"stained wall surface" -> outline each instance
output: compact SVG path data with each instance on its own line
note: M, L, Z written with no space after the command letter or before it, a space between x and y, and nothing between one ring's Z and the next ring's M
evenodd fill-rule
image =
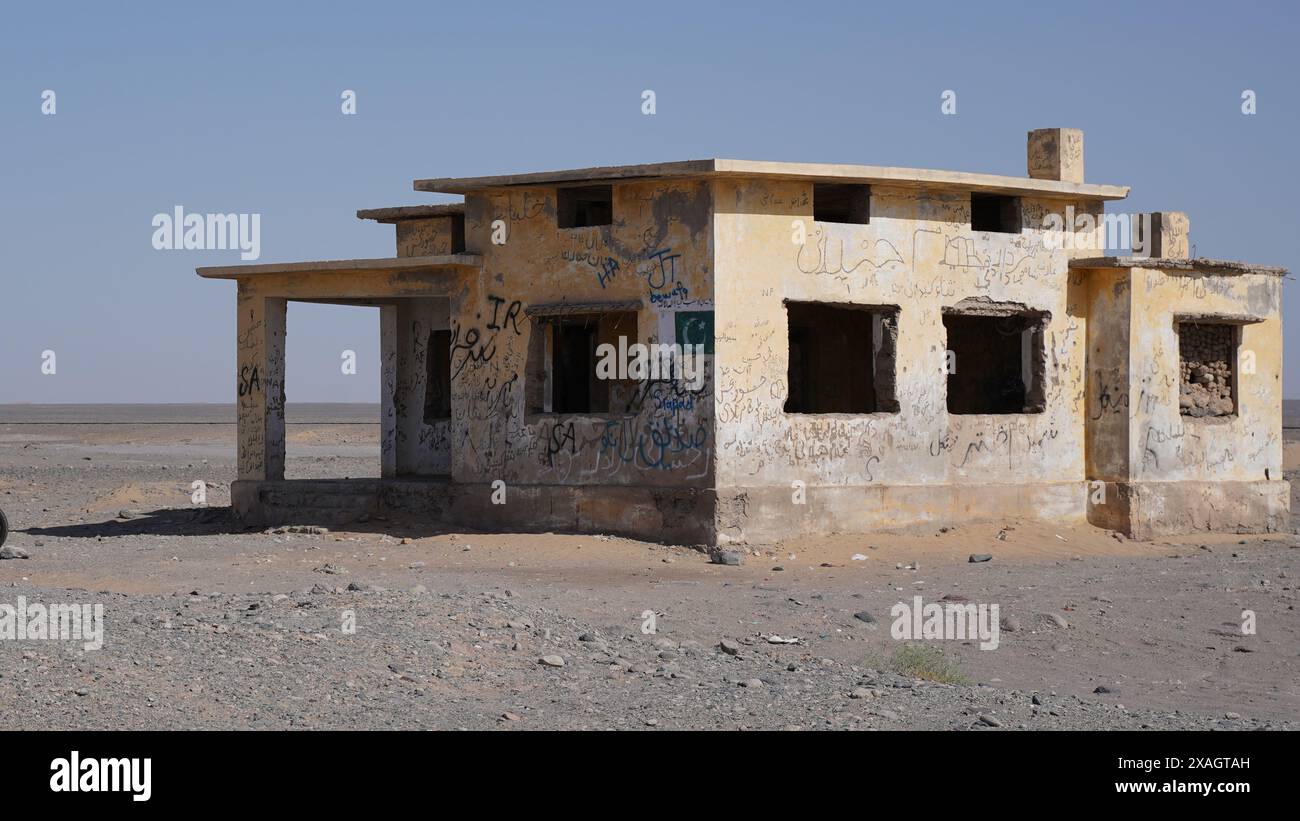
M532 335L540 334L545 315L563 303L588 315L633 310L638 322L634 343L669 343L712 324L713 288L710 187L702 181L625 183L613 186L613 223L606 226L558 229L555 188L516 188L484 191L466 196L466 251L484 256L481 272L465 276L451 306L453 415L450 429L453 477L456 481L567 485L641 485L704 488L712 484L714 451L713 386L707 377L697 390L672 381L646 381L631 398L627 413L558 414L534 413L528 402L530 357L545 354Z
M1260 481L1282 477L1281 402L1281 277L1262 274L1220 275L1133 268L1134 319L1131 340L1133 360L1131 465L1133 479L1141 481ZM1237 413L1233 416L1194 418L1179 414L1179 349L1176 322L1179 318L1241 322L1237 374Z
M1068 273L1069 250L1051 250L1042 238L1043 217L1073 204L1078 212L1096 211L1095 204L1023 198L1023 231L1014 234L971 230L970 200L968 192L872 186L869 225L814 222L812 184L796 181L728 180L715 183L718 296L718 487L789 489L793 479L814 487L877 486L911 487L1068 484L1072 501L1063 502L1062 514L1083 516L1082 496L1076 486L1084 480L1084 354L1087 295L1080 279ZM897 412L862 415L784 413L788 357L785 300L897 306ZM1050 314L1044 334L1046 409L1038 414L950 415L947 410L945 308L985 300ZM927 517L898 494L894 508L875 511L878 524ZM844 504L880 504L882 499L862 496ZM806 242L796 242L800 222L806 227ZM925 506L932 497L917 495L915 505Z

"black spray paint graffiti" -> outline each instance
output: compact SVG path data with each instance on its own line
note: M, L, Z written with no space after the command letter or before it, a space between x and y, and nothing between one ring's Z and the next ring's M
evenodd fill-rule
M488 300L492 305L492 320L486 327L488 334L475 327L465 328L458 322L453 323L451 344L452 370L451 380L455 380L470 362L480 365L492 361L496 354L496 336L501 331L511 328L517 336L523 333L518 324L518 317L522 310L522 302L518 300L511 301L502 313L502 306L507 304L506 299L489 295ZM477 318L483 318L480 313Z

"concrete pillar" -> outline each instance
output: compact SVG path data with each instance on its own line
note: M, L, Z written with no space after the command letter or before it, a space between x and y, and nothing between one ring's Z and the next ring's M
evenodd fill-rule
M1084 164L1083 133L1080 129L1060 128L1030 130L1027 141L1027 158L1028 174L1031 178L1079 183L1084 183Z
M395 303L380 306L381 379L381 476L385 478L395 477L397 473L397 416L395 400L398 376L398 324L399 308Z
M238 286L237 309L237 399L238 479L243 480L283 480L285 465L284 392L285 330L287 299L258 296L247 282L241 281Z
M1185 212L1153 212L1148 215L1143 215L1136 222L1135 252L1139 244L1145 243L1143 251L1147 256L1157 258L1186 259L1190 257L1190 220ZM1150 236L1146 237L1145 230L1149 222Z

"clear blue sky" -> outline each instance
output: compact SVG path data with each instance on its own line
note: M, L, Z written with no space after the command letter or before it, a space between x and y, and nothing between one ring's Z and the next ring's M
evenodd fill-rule
M392 255L392 228L355 220L355 208L436 201L411 190L411 179L709 157L870 163L1023 175L1025 131L1058 125L1085 129L1088 180L1133 186L1133 196L1113 210L1187 210L1197 254L1300 268L1297 217L1300 10L1295 3L887 3L697 3L217 3L10 3L0 22L0 402L231 402L234 394L234 284L199 280L195 266L240 263L237 251L158 251L151 246L153 215L179 204L191 211L260 213L263 262ZM292 306L287 389L289 401L377 401L378 319L374 309ZM1287 321L1286 396L1300 396L1300 335ZM349 347L359 355L359 375L340 373L340 352ZM958 116L940 115L940 93L958 92ZM658 114L640 115L641 90L657 91ZM357 116L339 113L344 88L358 94ZM1257 92L1258 114L1240 114L1242 89ZM1289 283L1284 301L1290 318L1300 306L1300 289ZM41 375L41 351L57 353L57 375ZM57 92L57 114L40 114L44 89Z

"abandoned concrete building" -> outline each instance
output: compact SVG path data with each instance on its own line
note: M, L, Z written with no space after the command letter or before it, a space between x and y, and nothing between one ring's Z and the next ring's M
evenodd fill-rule
M396 227L394 258L199 268L200 276L237 280L238 477L231 495L238 515L262 524L349 518L395 510L448 526L527 531L603 532L677 543L766 542L794 536L1019 517L1095 523L1139 538L1200 529L1260 532L1288 527L1289 487L1282 477L1280 268L1190 257L1188 219L1178 211L1136 216L1127 244L1115 249L1104 235L1120 223L1103 205L1127 197L1128 187L1083 182L1083 133L1069 128L1029 132L1027 177L867 166L710 160L485 177L417 180L415 190L463 196L463 203L361 210L357 216ZM376 306L382 353L380 479L285 480L284 362L287 301ZM679 344L701 354L702 379L600 373L600 350L637 344Z

